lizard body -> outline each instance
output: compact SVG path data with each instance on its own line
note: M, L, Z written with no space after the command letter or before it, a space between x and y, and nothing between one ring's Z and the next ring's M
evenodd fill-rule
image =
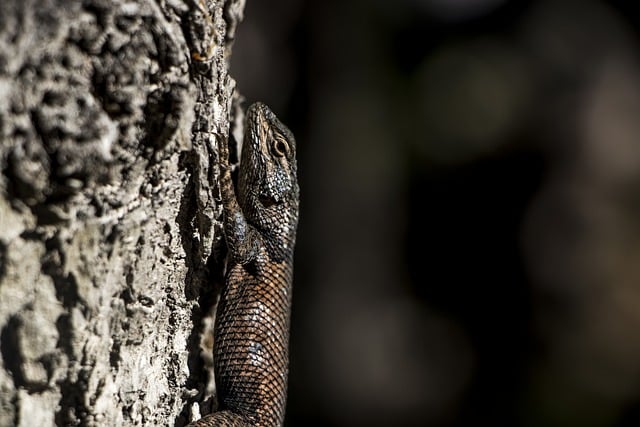
M282 426L286 402L290 312L293 269L293 256L298 218L299 192L296 170L296 145L293 135L264 104L257 103L248 108L237 187L234 191L228 160L228 148L226 142L219 147L221 170L220 187L224 221L224 233L229 251L226 281L217 308L214 336L214 370L220 410L189 425L195 427L226 426L230 427L251 426Z

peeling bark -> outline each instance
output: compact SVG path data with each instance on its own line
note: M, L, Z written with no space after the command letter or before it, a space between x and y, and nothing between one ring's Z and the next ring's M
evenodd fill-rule
M84 0L4 0L0 6L0 426L99 425L182 425L189 420L192 403L203 400L208 368L200 356L201 331L216 297L214 282L221 272L220 211L217 201L217 136L228 134L234 99L234 82L228 75L228 61L236 27L242 16L244 1L182 0Z

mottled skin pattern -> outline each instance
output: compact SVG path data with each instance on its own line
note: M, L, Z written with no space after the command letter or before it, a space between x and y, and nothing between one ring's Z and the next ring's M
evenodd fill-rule
M220 410L192 424L199 427L214 426L280 426L283 422L286 403L290 312L293 268L292 263L298 217L299 192L296 171L295 140L292 134L264 104L256 103L249 108L246 115L245 132L236 194L232 181L228 161L228 148L225 142L220 146L221 166L221 194L223 203L225 236L229 250L227 279L217 308L214 344L214 370Z

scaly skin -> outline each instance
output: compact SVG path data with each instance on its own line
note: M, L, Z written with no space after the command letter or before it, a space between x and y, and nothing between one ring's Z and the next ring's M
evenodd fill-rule
M228 161L228 148L225 142L219 147L221 166L221 196L223 204L225 237L229 251L227 279L218 304L214 337L214 369L220 410L190 425L196 427L223 426L233 427L248 426L278 427L283 423L286 401L290 313L293 267L293 256L298 218L299 192L296 171L295 140L292 134L264 104L256 103L249 108L246 115L245 132L236 194L232 181Z

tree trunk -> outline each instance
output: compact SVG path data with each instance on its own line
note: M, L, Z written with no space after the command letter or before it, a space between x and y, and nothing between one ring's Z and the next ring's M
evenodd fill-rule
M211 339L201 339L216 297L215 283L223 268L218 198L217 136L228 134L234 106L234 82L228 75L228 59L237 23L241 20L245 1L189 0L2 0L0 8L0 426L51 426L182 425L191 419L191 413L210 391L206 386L210 366L201 359L201 344L211 348Z

